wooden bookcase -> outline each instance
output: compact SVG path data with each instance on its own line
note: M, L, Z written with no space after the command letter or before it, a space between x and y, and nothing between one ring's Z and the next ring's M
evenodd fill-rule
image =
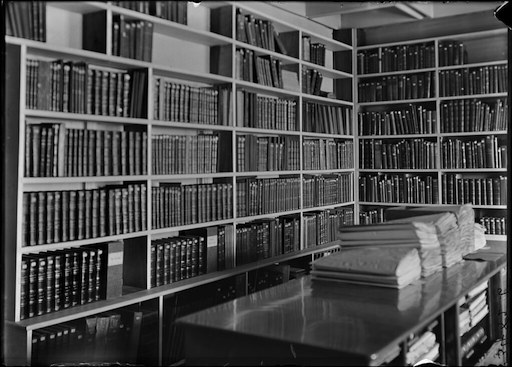
M356 105L357 114L358 174L360 181L357 188L361 223L367 220L382 220L386 208L393 206L414 207L472 203L476 221L486 226L486 239L505 241L507 146L507 49L508 41L506 29L489 14L474 13L461 16L454 16L383 27L359 29L354 54L357 71L355 79L358 89ZM411 195L395 193L402 181L405 188L410 187ZM394 95L401 84L405 85L403 94ZM400 126L400 119L407 121L405 128ZM427 94L425 80L432 86ZM382 92L377 92L377 83L382 84ZM412 122L415 113L418 122ZM416 196L417 191L427 193ZM397 130L391 130L394 122ZM419 76L430 75L428 79Z
M327 229L353 221L354 199L354 146L351 30L333 32L312 22L297 19L268 5L206 1L196 7L190 1L179 22L117 6L115 2L46 2L45 9L46 42L6 35L6 82L7 152L11 158L6 168L6 206L12 215L6 218L6 267L7 363L20 365L59 362L97 362L103 358L126 358L128 363L171 364L180 356L180 334L171 326L175 316L194 310L203 290L202 308L248 292L249 286L265 269L279 264L308 266L313 256L337 247ZM204 243L202 265L173 278L168 274L158 278L155 263L166 252L155 252L165 239L181 237L208 227L219 245L219 227L225 231L226 253L230 243L231 255L223 268L209 261L212 242ZM123 319L127 328L135 329L135 319L143 317L139 343L131 338L128 349L138 348L139 359L121 353L127 345L118 346L119 355L94 354L86 329L90 321L105 323L112 314L129 312ZM279 49L249 44L238 39L237 28L240 13L273 25L276 33L282 36L286 54ZM241 246L243 228L264 231L270 224L289 226L286 248L262 255ZM267 85L240 79L239 50L277 65L285 80ZM244 170L259 155L243 158L240 148L244 139L287 147L284 155ZM216 211L188 215L196 204L206 206L206 202L187 203L186 209L175 212L177 195L188 195L188 190L212 189L224 193L209 203ZM152 44L151 53L123 51L123 38L118 38L117 27L152 28L143 45ZM77 263L91 265L61 276L70 281L62 292L45 260L53 264L55 254L77 256ZM71 67L79 93L72 89L59 102L53 90L61 85L48 74L58 63L62 68ZM77 351L65 355L54 332L66 329L71 324L85 330ZM260 120L263 125L244 124L245 95L260 99L260 115L275 107L275 117ZM275 184L282 181L273 196L280 207L264 205L260 196L254 203L242 189ZM326 49L324 66L303 60L303 36L313 43L322 43ZM312 122L306 130L306 105L324 109L317 112L338 117L341 121L320 129ZM312 94L301 88L307 83L302 71L307 69L323 75L321 87ZM26 276L31 259L45 277ZM186 91L191 91L190 105L199 97L203 107L186 109ZM86 262L78 256L101 257L103 263ZM178 141L185 147L169 153L172 141ZM195 151L203 152L205 158L192 165ZM44 336L58 346L41 347ZM80 285L99 285L99 289L83 290ZM60 305L59 292L71 299ZM327 153L332 155L328 165L322 160ZM288 115L285 125L272 124L281 120ZM73 262L59 264L65 271ZM102 96L111 108L103 108ZM96 295L80 297L80 291ZM247 201L246 211L242 211L242 201ZM322 235L315 233L322 223ZM252 257L241 257L248 250Z

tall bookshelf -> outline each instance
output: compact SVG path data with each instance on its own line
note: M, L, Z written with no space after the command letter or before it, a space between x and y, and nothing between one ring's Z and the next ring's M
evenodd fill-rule
M351 30L331 32L311 22L272 15L273 6L224 2L203 2L198 6L184 2L152 2L140 2L140 9L128 9L120 2L47 2L35 10L36 16L6 36L6 91L8 151L16 164L7 167L7 207L13 215L7 221L6 275L8 363L94 362L122 358L131 363L170 364L180 357L180 333L171 326L176 315L247 293L255 275L276 264L308 264L315 255L335 248L334 229L344 223L353 223L354 197L354 146ZM254 41L244 40L239 32L243 24L253 28ZM120 338L105 333L105 324L113 325ZM74 344L61 344L63 335L75 335ZM22 27L41 29L36 39ZM97 347L105 339L114 355ZM243 72L243 56L255 69ZM121 354L125 347L138 351L138 356ZM147 48L136 47L141 41Z
M475 211L475 220L486 228L486 239L491 240L506 241L506 233L507 119L508 115L507 96L507 31L493 16L477 13L420 21L410 24L360 29L354 58L357 68L356 82L358 90L356 106L358 123L357 131L360 222L384 220L386 208L397 206L409 207L447 205L471 203Z

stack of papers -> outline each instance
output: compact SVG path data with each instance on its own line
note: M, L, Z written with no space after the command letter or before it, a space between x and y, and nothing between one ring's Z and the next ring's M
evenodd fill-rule
M476 223L474 224L475 232L475 239L474 250L478 250L485 247L487 242L486 241L485 234L486 228L481 225L482 224Z
M420 361L420 360L427 359L431 361L435 361L439 356L439 344L436 340L436 335L431 331L425 331L420 337L411 344L406 354L406 363L409 365L413 365Z
M408 247L357 247L355 248L343 249L339 252L314 260L311 273L313 280L318 280L337 281L394 288L402 288L414 281L419 279L421 275L421 264L417 249Z
M413 221L402 223L391 223L387 222L378 224L346 226L341 228L338 237L341 241L342 248L351 247L379 247L417 248L421 262L421 276L426 277L434 273L442 268L442 261L440 245L435 226L430 223L425 223L418 221Z
M465 248L460 240L460 231L458 225L456 216L452 213L446 212L415 216L413 211L407 211L413 216L404 218L391 220L386 223L397 223L418 222L427 223L433 225L436 229L437 236L440 244L442 267L448 267L462 260L463 252Z

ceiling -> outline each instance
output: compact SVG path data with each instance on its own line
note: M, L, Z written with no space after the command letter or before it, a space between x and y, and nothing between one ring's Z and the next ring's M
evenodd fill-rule
M474 12L493 12L503 1L404 1L380 1L352 2L322 1L305 1L299 2L273 1L272 4L320 23L330 28L360 28L385 25L427 18L432 18Z

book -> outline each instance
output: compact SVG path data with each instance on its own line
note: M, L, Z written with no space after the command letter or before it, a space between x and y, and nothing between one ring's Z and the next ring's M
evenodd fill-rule
M106 299L118 297L122 295L123 277L123 258L124 246L123 241L114 241L105 245L104 251L104 255L106 259L106 275L105 279L106 283Z

